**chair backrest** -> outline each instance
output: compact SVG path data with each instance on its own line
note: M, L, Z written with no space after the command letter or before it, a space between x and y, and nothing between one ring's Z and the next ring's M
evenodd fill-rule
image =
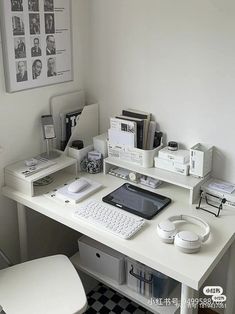
M0 301L4 311L8 314L28 314L37 313L50 314L54 313L59 314L80 314L85 312L87 305L87 298L81 281L75 269L69 259L63 255L56 255L30 261L0 270Z

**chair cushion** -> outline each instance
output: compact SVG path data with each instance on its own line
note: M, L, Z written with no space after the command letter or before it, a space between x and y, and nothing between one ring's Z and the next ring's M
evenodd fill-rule
M87 302L85 293L80 279L75 269L68 258L63 255L54 255L56 256L47 257L38 259L17 265L0 271L0 304L5 312L11 314L76 314L85 312Z

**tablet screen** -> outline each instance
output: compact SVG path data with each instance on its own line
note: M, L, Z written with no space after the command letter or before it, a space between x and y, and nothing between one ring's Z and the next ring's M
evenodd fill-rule
M171 202L171 199L166 197L146 190L128 183L125 183L120 187L101 199L105 202L122 209L130 212L146 219L150 219L163 209L166 206Z

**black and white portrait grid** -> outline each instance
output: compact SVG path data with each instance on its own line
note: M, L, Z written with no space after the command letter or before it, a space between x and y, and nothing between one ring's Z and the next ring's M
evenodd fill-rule
M49 85L73 80L72 61L71 14L71 0L1 0L1 26L3 41L3 51L7 92L13 92L31 88Z

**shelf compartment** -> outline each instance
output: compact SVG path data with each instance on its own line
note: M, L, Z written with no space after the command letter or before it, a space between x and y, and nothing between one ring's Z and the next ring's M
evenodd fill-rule
M101 282L128 298L142 306L148 310L156 314L174 314L179 313L179 308L178 308L174 305L166 306L162 305L152 304L149 303L147 298L132 290L125 284L121 285L118 284L114 281L107 277L103 275L90 270L85 267L80 265L79 261L80 257L79 252L78 252L70 258L71 262L72 262L76 269L80 270L88 275ZM169 297L170 299L174 298L178 298L179 301L180 299L180 285L178 285L173 291Z
M185 176L165 170L153 167L151 168L145 168L137 166L134 164L120 160L115 158L109 157L104 160L104 174L108 174L109 170L114 166L124 168L134 172L160 180L189 190L189 203L191 204L195 203L199 199L200 193L200 189L202 184L209 179L209 175L204 178L198 178L191 176Z

